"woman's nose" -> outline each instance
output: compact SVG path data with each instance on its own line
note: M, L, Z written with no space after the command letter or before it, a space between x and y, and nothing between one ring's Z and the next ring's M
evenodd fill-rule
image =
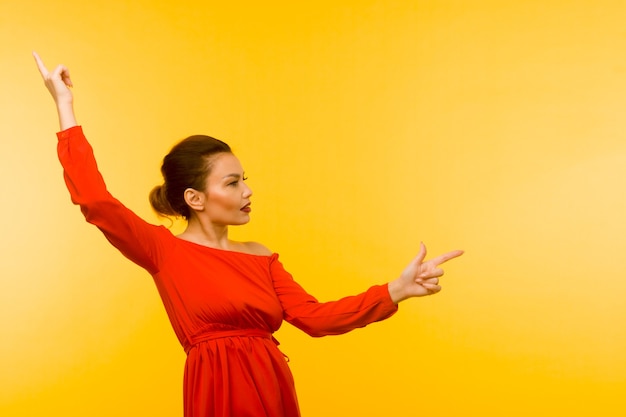
M253 193L251 189L248 185L244 183L244 187L243 196L246 198L250 197Z

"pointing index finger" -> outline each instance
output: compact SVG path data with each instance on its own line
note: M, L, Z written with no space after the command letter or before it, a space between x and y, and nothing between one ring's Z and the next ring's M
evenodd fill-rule
M448 252L430 260L436 265L439 265L457 257L461 256L464 252L463 250L457 250L449 252Z
M48 76L49 72L47 68L45 66L42 60L38 54L34 51L33 52L33 56L36 62L39 71L44 78Z

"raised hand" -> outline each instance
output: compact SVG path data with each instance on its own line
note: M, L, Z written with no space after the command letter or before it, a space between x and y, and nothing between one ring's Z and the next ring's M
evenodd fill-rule
M47 69L39 55L35 52L32 53L34 57L39 71L47 88L55 101L57 108L61 130L64 130L77 124L74 114L73 107L73 95L70 89L73 85L70 76L68 68L60 64L51 72Z
M404 270L398 279L389 283L389 290L392 300L396 303L408 298L430 295L437 293L442 290L439 284L439 279L445 272L438 266L452 259L461 256L464 252L460 250L452 251L439 256L424 262L427 253L425 245L421 242L419 253Z

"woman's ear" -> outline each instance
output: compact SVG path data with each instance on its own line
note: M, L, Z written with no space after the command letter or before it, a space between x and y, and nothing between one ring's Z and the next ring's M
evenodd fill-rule
M197 211L203 211L205 207L205 197L204 193L199 191L192 188L187 188L184 192L184 199L186 203L192 210Z

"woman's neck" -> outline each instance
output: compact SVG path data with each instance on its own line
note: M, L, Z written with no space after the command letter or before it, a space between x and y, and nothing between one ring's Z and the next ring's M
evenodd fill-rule
M188 224L184 232L178 235L179 238L202 245L226 250L230 249L231 243L228 237L228 226L220 225L208 224L200 221L197 217L193 217L188 222Z

